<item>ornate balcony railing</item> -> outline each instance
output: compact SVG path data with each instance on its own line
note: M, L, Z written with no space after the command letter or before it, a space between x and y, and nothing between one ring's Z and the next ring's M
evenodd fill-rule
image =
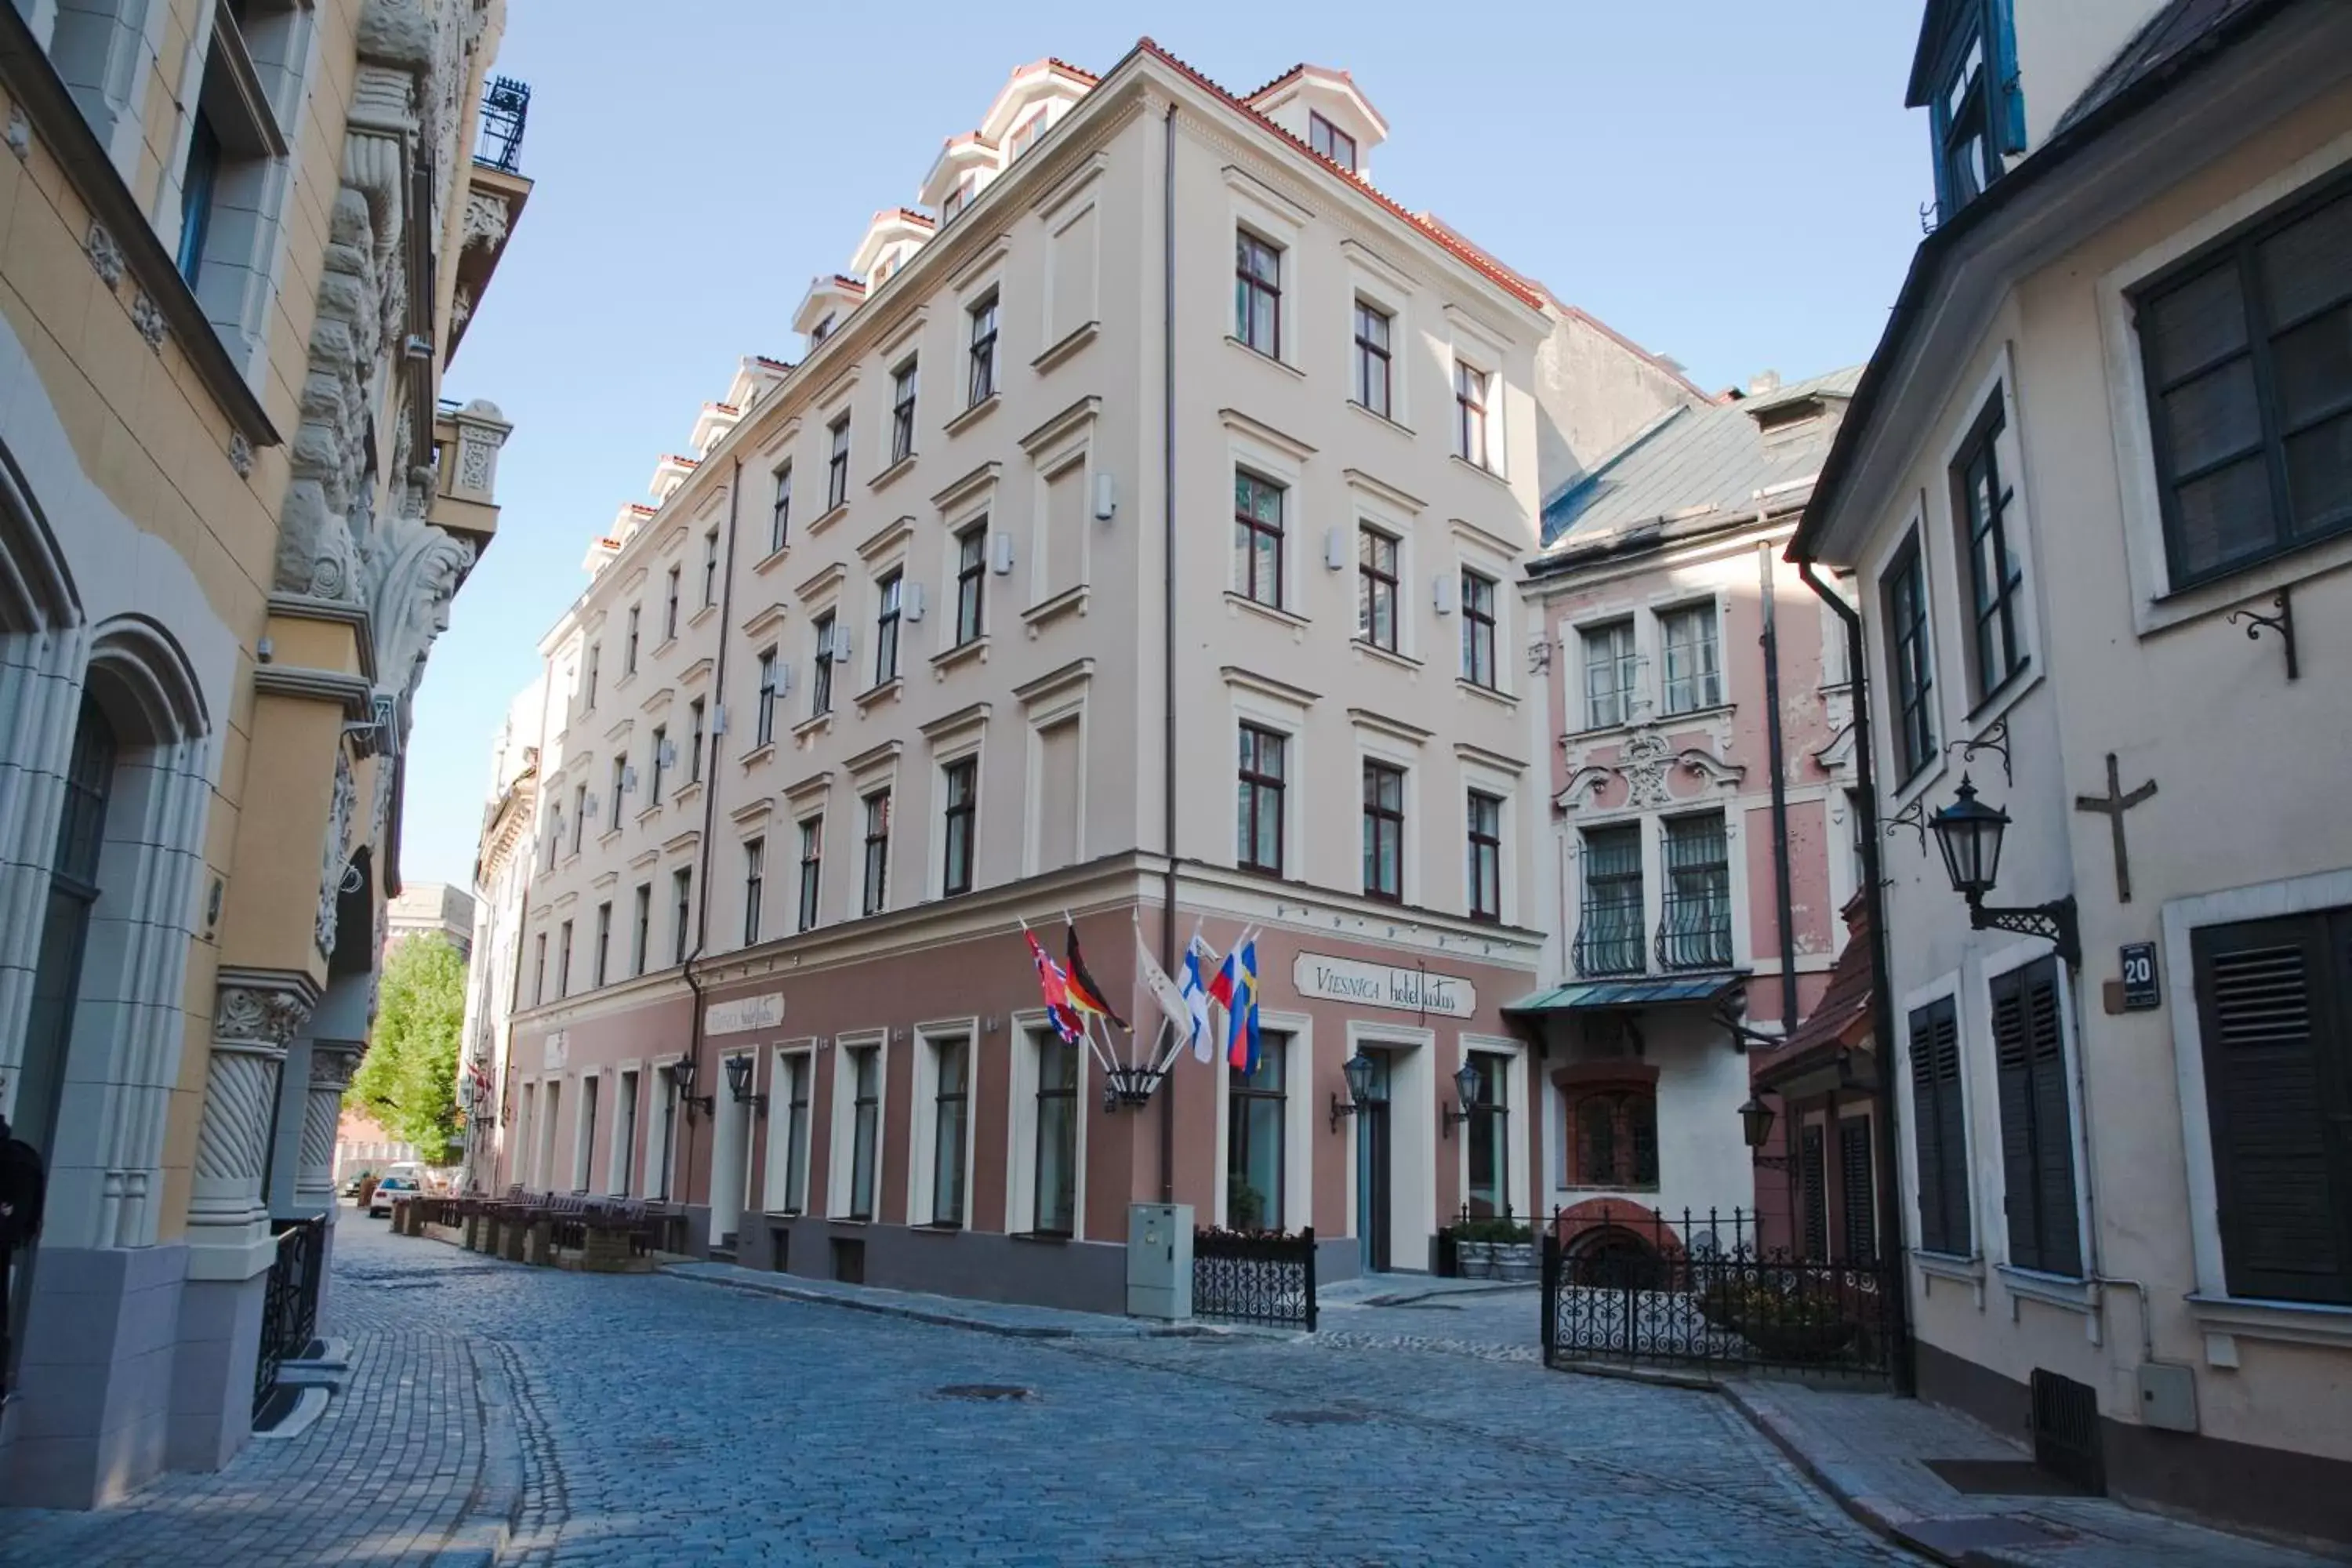
M479 113L479 128L474 155L475 163L507 174L519 174L519 159L531 92L528 84L510 78L494 77L485 83Z
M1732 962L1731 921L1727 900L1711 896L1677 899L1670 894L1663 902L1661 921L1654 939L1658 966L1664 971L1695 971L1728 968Z
M1637 923L1626 923L1616 918L1598 918L1589 912L1572 943L1572 959L1576 973L1580 979L1640 974L1647 970L1643 934Z

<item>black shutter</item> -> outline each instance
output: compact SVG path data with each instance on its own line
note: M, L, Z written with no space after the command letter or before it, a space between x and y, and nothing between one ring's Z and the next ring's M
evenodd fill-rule
M1996 1061L2007 1238L2007 1261L2015 1267L2042 1268L2042 1244L2034 1194L2032 1078L2022 994L2015 973L1994 977L1990 984Z
M1846 1261L1864 1265L1876 1261L1872 1126L1868 1116L1843 1119L1840 1125L1840 1171Z
M1825 1207L1824 1152L1822 1131L1819 1124L1808 1124L1800 1131L1800 1176L1802 1205L1804 1257L1808 1259L1824 1259L1827 1256L1827 1227Z
M2074 1143L2070 1113L2070 1078L2065 1062L2056 960L2053 956L2027 966L2021 975L2032 1057L2036 1179L2044 1269L2072 1278L2082 1275L2082 1254L2074 1167Z
M2009 1263L2014 1267L2079 1277L2081 1261L2068 1079L2063 1047L2055 957L2041 960L1990 981L2000 1117Z
M2352 1075L2345 974L2352 960L2352 910L2199 929L2192 942L2227 1289L2235 1296L2352 1305Z
M1911 1013L1907 1036L1914 1095L1913 1115L1921 1249L1962 1256L1970 1251L1969 1201L1965 1121L1955 1004L1948 996Z

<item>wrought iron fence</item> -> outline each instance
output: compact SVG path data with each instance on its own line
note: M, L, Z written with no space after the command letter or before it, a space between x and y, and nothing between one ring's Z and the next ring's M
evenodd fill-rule
M1802 1257L1762 1245L1757 1215L1740 1210L1670 1219L1644 1208L1603 1206L1570 1216L1556 1212L1543 1240L1541 1337L1546 1363L1556 1367L1592 1362L1674 1366L1713 1372L1768 1371L1886 1376L1895 1352L1894 1297L1901 1279L1894 1268L1866 1260Z
M527 83L502 76L494 77L485 83L479 113L479 130L473 158L477 163L508 174L519 173L519 157L531 92Z
M1283 1326L1302 1326L1311 1332L1317 1328L1315 1240L1311 1226L1296 1234L1249 1233L1195 1228L1193 1243L1193 1311L1195 1316Z
M326 1218L322 1215L309 1218L272 1221L278 1247L267 1278L252 1407L257 1419L276 1391L283 1362L305 1356L315 1335L320 1279L324 1265Z

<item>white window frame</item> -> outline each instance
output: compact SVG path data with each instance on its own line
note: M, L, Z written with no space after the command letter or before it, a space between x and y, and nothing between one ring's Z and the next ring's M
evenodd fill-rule
M981 1017L976 1016L917 1024L913 1030L912 1090L907 1223L910 1226L937 1226L935 1204L938 1062L937 1047L945 1040L961 1039L964 1044L966 1061L966 1121L963 1152L963 1214L958 1225L964 1230L976 1229L973 1184L976 1174L977 1114L980 1090Z
M1931 637L1931 652L1938 658L1937 682L1953 680L1968 715L1953 738L1967 738L2006 711L2040 679L2046 668L2042 652L2039 574L2035 557L2032 503L2024 458L2022 417L2015 394L2016 378L2011 344L2003 340L1995 352L1991 364L1951 407L1954 424L1939 451L1930 510L1940 505L1950 566L1939 585L1932 565L1927 587L1932 604L1939 593L1944 601L1935 608L1956 636L1947 640ZM2003 513L2004 539L2019 562L2022 581L2015 600L2018 640L2022 658L2017 671L1978 694L1974 648L1975 626L1972 565L1964 556L1967 519L1955 504L1951 470L1995 397L2000 400L2002 427L1994 441L1995 462L2011 494ZM1953 641L1957 674L1944 668L1944 640Z
M1306 782L1307 710L1257 689L1229 685L1230 716L1223 770L1225 788L1237 784L1242 728L1247 724L1282 735L1285 739L1281 880L1312 880L1304 863L1306 846L1298 799ZM1235 837L1225 846L1230 863L1241 869L1237 822ZM1351 868L1360 862L1360 845L1350 839Z
M1225 337L1232 345L1252 355L1295 370L1300 368L1299 306L1305 281L1303 247L1311 214L1234 165L1223 170L1228 194L1229 241L1226 249L1226 285L1222 292ZM1247 343L1238 333L1239 321L1233 316L1233 250L1243 230L1277 249L1276 353L1269 355Z
M1355 874L1342 886L1369 899L1388 900L1364 888L1362 876L1363 775L1367 764L1379 763L1397 770L1402 776L1402 818L1400 848L1400 882L1397 902L1418 909L1424 903L1421 875L1422 853L1422 821L1424 815L1423 759L1417 745L1357 721L1352 724L1355 759L1351 773L1355 801L1352 867ZM1286 817L1289 816L1291 781L1286 772Z
M646 1073L641 1058L631 1058L616 1063L612 1070L614 1088L613 1105L614 1134L609 1142L603 1190L609 1195L628 1196L638 1163L634 1147L646 1131L642 1104L646 1097ZM625 1099L631 1106L628 1135L625 1140L621 1135L622 1107ZM630 1169L628 1180L624 1175L625 1153ZM633 1093L625 1092L635 1079Z
M795 1214L783 1206L790 1192L791 1162L797 1161L804 1205L796 1215L805 1215L819 1205L811 1184L811 1152L818 1125L819 1102L815 1089L817 1042L813 1037L778 1042L770 1048L770 1100L762 1170L761 1213L767 1215ZM788 1063L802 1061L808 1075L809 1121L806 1138L796 1153L791 1148Z
M1237 416L1226 419L1228 458L1221 512L1225 531L1221 539L1228 604L1241 608L1271 613L1288 625L1309 619L1300 606L1307 597L1301 574L1300 538L1310 523L1305 501L1306 463L1313 450L1280 432ZM1240 469L1283 488L1282 537L1279 548L1281 595L1273 605L1250 597L1234 564L1232 534L1234 512L1233 490ZM1354 623L1351 608L1347 623Z
M2095 1303L2089 1283L2097 1268L2098 1244L2093 1228L2094 1177L2088 1156L2077 1012L2080 997L2073 967L2062 962L2053 965L2057 978L2063 1068L2069 1105L2069 1148L2072 1160L2082 1276L2071 1278L2022 1268L2009 1262L2005 1222L1996 1254L1990 1227L1979 1230L1979 1242L2012 1298L2021 1296L2079 1311L2091 1312ZM1991 982L2051 956L2049 942L2039 938L2003 944L1977 957L1968 989L1969 1000L1985 1026L1974 1036L1963 1031L1963 1079L1974 1073L1997 1089L1986 1109L1994 1121L1991 1142L1972 1142L1971 1149L2000 1150L2003 1131L1999 1123L1997 1043L1992 1033ZM1983 1214L2006 1215L2006 1164L1995 1157L1983 1163L1982 1181L1990 1190Z
M2344 1310L2317 1304L2245 1300L2228 1290L2225 1252L2218 1221L2218 1186L2194 961L2193 934L2200 928L2303 914L2352 905L2352 870L2334 870L2167 900L2160 910L2166 982L2189 1197L2189 1222L2197 1289L2189 1298L2189 1310L2203 1331L2207 1364L2231 1368L2239 1364L2236 1337L2339 1346L2352 1343L2352 1322L2346 1322Z
M1286 1034L1290 1041L1285 1078L1283 1207L1286 1232L1294 1234L1312 1223L1317 1133L1314 1121L1319 1084L1315 1069L1314 1021L1312 1015L1260 1008L1261 1031ZM1221 1041L1210 1069L1214 1075L1215 1119L1213 1209L1208 1223L1221 1229L1230 1210L1231 1071Z
M1643 628L1649 632L1652 651L1645 662L1655 674L1653 713L1660 723L1686 721L1711 713L1730 704L1729 668L1725 657L1726 608L1719 590L1654 602L1646 618L1646 628L1637 627L1637 658L1642 658L1640 635ZM1669 674L1666 655L1666 623L1669 616L1702 612L1711 619L1716 657L1716 689L1714 700L1682 710L1668 710Z
M1442 1106L1450 1113L1459 1113L1458 1088L1449 1075L1467 1064L1473 1052L1507 1058L1505 1135L1506 1202L1515 1215L1536 1215L1533 1120L1542 1112L1537 1101L1537 1077L1531 1070L1526 1046L1508 1037L1465 1031L1456 1036L1453 1064L1445 1081L1436 1086ZM1469 1139L1466 1122L1454 1126L1456 1192L1460 1204L1466 1205L1469 1194Z
M1011 1235L1034 1235L1035 1182L1036 1094L1039 1079L1038 1036L1052 1036L1052 1027L1043 1009L1021 1009L1011 1014L1008 1022L1013 1042L1008 1085L1005 1203L1003 1230ZM1082 1045L1075 1048L1077 1069L1076 1100L1075 1174L1071 1242L1087 1240L1087 1151L1091 1117L1086 1112L1093 1091L1091 1053Z
M1633 727L1656 716L1656 705L1649 692L1649 671L1654 660L1644 650L1643 637L1644 617L1633 605L1619 603L1591 608L1567 625L1564 645L1567 690L1563 698L1575 715L1574 734L1598 735ZM1587 683L1588 641L1592 635L1620 625L1628 625L1633 632L1634 669L1631 685L1623 689L1623 715L1610 723L1595 723Z
M1457 746L1458 770L1455 806L1457 861L1461 882L1461 906L1467 916L1472 902L1468 860L1469 831L1469 794L1474 791L1497 799L1497 851L1496 923L1505 926L1517 925L1519 884L1517 855L1520 839L1517 818L1519 807L1519 778L1495 766L1462 755Z
M831 1051L833 1062L826 1201L824 1214L834 1221L851 1222L850 1205L854 1178L856 1097L852 1051L871 1048L877 1051L877 1108L872 1211L864 1223L885 1224L884 1201L887 1189L885 1161L887 1122L889 1031L877 1029L845 1033L835 1037Z
M1069 722L1077 726L1078 770L1075 824L1076 863L1086 859L1089 729L1088 700L1091 683L1091 668L1068 678L1022 691L1024 711L1024 785L1022 876L1037 876L1043 868L1042 845L1045 830L1043 782L1045 732Z
M970 885L964 893L977 892L988 884L982 874L982 830L987 798L984 723L961 727L933 744L929 808L926 814L926 844L925 897L929 900L946 899L947 846L946 842L947 771L952 764L967 761L973 763L973 803Z
M675 1099L677 1091L666 1070L682 1059L682 1053L672 1052L652 1058L647 1068L646 1153L638 1177L639 1195L649 1200L683 1201L675 1183L679 1126L687 1114L680 1100L666 1129L663 1118L665 1098Z
M1413 428L1410 416L1413 349L1418 341L1412 325L1412 289L1406 279L1354 240L1340 241L1346 265L1347 289L1343 293L1340 340L1343 346L1340 384L1349 403L1357 412L1411 434ZM1384 416L1354 402L1355 307L1360 299L1388 315L1390 331L1390 411Z
M589 1085L596 1084L596 1099L601 1102L604 1098L601 1069L590 1068L579 1074L573 1087L572 1144L570 1162L571 1180L566 1191L573 1193L593 1192L593 1142L594 1131L594 1116L589 1105Z
M2164 543L2159 478L2155 464L2141 349L2126 290L2179 258L2341 170L2352 158L2352 132L2345 132L2216 205L2102 275L2095 285L2121 506L2126 563L2132 589L2133 626L2141 637L2242 604L2263 601L2284 586L2335 571L2352 561L2352 536L2340 535L2171 595L2169 564Z

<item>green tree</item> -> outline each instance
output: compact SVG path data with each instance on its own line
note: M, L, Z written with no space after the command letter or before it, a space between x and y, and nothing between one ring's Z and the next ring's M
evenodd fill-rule
M465 1004L466 963L450 942L437 931L406 938L386 954L370 1048L345 1095L346 1103L363 1110L402 1141L415 1145L426 1163L446 1163L456 1157L460 1141L455 1091Z

